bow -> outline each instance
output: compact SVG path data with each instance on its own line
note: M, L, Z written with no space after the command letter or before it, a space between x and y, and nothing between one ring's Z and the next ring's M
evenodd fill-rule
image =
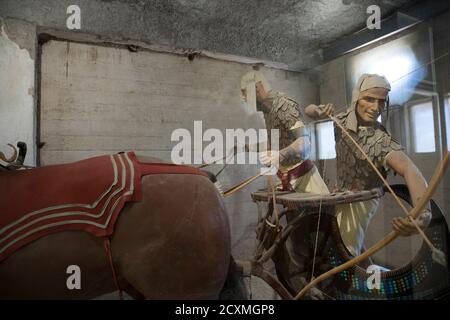
M364 156L366 160L379 177L383 183L395 199L397 203L408 217L420 234L424 240L429 246L433 253L433 257L440 257L444 256L444 259L441 258L440 260L436 259L438 262L445 265L441 260L445 260L445 255L437 250L428 238L424 233L422 229L418 226L416 222L413 218L409 216L408 210L406 208L392 189L389 184L369 157L357 142L339 122L337 119L330 115L330 117L343 132L352 142Z

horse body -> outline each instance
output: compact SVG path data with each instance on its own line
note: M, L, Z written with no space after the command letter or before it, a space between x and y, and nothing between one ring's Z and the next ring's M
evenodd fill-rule
M141 202L130 202L125 205L116 222L114 234L110 237L112 258L117 275L119 286L135 298L142 297L149 299L217 299L226 279L230 263L230 233L228 221L221 197L211 182L205 176L186 174L156 174L141 177L143 198ZM116 290L108 257L103 246L103 239L82 231L62 231L41 238L23 247L0 263L0 299L89 299ZM66 283L69 275L66 271L69 265L78 265L81 271L81 289L69 290Z

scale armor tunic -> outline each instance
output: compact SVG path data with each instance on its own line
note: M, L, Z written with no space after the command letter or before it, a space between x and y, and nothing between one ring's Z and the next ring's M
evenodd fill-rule
M360 151L354 145L348 137L342 133L341 129L335 125L336 148L337 166L337 179L339 190L368 190L373 188L382 187L383 183ZM404 148L394 140L382 125L376 122L374 127L359 127L358 133L348 130L350 134L359 144L382 174L385 178L387 175L387 169L385 163L386 156L392 151L400 151ZM349 114L355 110L342 113L336 116L345 128L349 128L347 122Z
M271 140L271 129L279 129L280 138L279 141L279 151L287 147L297 139L294 133L291 129L297 121L304 125L304 114L297 102L288 98L282 93L272 90L268 93L268 98L272 103L272 108L268 113L264 113L265 122L268 133L269 143ZM285 172L301 164L300 158L290 157L280 163L280 170Z

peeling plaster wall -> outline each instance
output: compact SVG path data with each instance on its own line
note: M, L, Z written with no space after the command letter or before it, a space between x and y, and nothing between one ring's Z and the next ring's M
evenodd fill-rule
M34 97L35 87L35 68L34 57L30 56L30 52L26 49L21 47L7 35L7 29L3 23L2 25L0 37L0 124L1 131L0 140L0 148L8 153L11 151L4 146L8 143L16 144L19 140L27 143L28 147L28 151L25 163L29 165L35 165L36 161L35 138L35 101ZM25 26L20 32L27 34Z

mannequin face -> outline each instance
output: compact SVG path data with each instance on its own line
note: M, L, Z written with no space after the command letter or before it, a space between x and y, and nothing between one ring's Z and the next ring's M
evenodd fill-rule
M260 80L258 83L257 81L255 85L256 91L256 98L257 102L261 103L266 99L267 95L267 93L262 84Z
M358 121L360 125L370 126L374 124L381 113L385 109L388 95L388 90L383 88L371 88L360 93L357 105L356 110Z
M269 112L271 108L271 104L266 101L268 94L264 88L261 82L260 81L255 84L256 93L257 109L258 111L262 111L263 113L267 113Z
M241 89L241 100L246 101L244 102L248 102L247 95L247 90L245 89Z

